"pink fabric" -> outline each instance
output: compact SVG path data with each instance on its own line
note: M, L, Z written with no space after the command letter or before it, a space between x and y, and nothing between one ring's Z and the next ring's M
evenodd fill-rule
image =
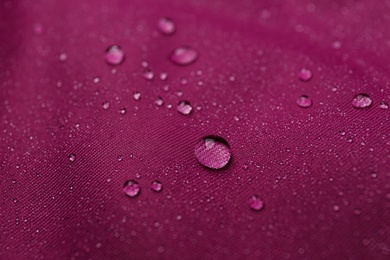
M377 107L383 101L390 102L390 28L390 1L317 1L294 0L290 1L152 0L135 1L69 0L4 1L0 3L1 162L0 259L388 259L390 251L390 119L390 110ZM221 170L207 169L198 162L194 154L195 144L206 135L219 135L229 143L232 154L231 162ZM175 49L184 46L193 47L199 54L195 63L179 67L168 59ZM125 54L125 61L116 67L105 62L104 51L112 45L119 45ZM373 101L370 107L360 110L352 107L352 98L361 93L368 94ZM160 17L170 17L176 29L173 34L163 34L157 29ZM130 198L123 191L124 182L136 179L142 190L137 196ZM254 194L263 200L265 206L259 211L251 210L247 202ZM175 108L184 99L194 108L189 115L180 114ZM310 107L299 107L296 100L306 94L313 102ZM163 184L162 192L153 192L150 185L155 179ZM302 69L312 71L312 78L307 81L299 79ZM144 78L145 67L154 73L152 81ZM158 107L154 101L160 96L165 103ZM140 100L134 100L133 91L141 92ZM168 73L167 81L159 79L162 72Z

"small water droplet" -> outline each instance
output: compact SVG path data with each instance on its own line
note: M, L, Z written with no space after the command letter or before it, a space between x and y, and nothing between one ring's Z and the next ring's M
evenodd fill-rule
M103 102L102 106L104 110L105 110L109 109L110 105L108 101L104 101L106 102Z
M334 211L336 212L340 211L340 206L336 205L334 205L333 208Z
M143 77L147 80L152 80L154 78L154 74L150 69L146 68L143 73Z
M178 112L179 112L184 115L188 115L192 112L192 108L191 104L187 101L183 101L179 102L179 103L177 107Z
M369 95L362 93L357 95L356 95L352 101L352 106L359 109L366 108L372 105L372 100Z
M165 81L167 79L168 75L166 72L161 72L160 75L160 80Z
M187 85L188 84L188 80L186 78L182 78L180 81L181 84L183 85Z
M155 104L158 106L162 106L164 103L163 99L161 97L157 97L155 100Z
M381 103L380 101L379 108L380 108L385 110L389 108L389 104L387 102L383 101Z
M348 143L352 143L353 142L353 138L351 137L349 137L346 139Z
M256 195L254 195L249 198L248 203L249 208L255 211L261 211L264 207L264 201Z
M141 189L139 183L133 180L129 180L125 182L123 190L126 195L130 197L134 197L138 195L139 194Z
M74 162L76 159L76 155L72 153L72 154L69 155L68 158L70 162Z
M123 161L124 157L122 155L118 155L117 160L118 158L118 162L119 162Z
M313 75L311 71L311 70L304 68L300 70L299 76L300 80L307 82L308 81L313 77Z
M339 133L341 136L345 136L346 132L344 130L340 130Z
M109 47L108 47L105 52L105 61L110 65L117 65L121 64L124 60L125 59L125 55L124 53L118 45L113 45Z
M99 77L95 77L93 80L94 83L96 84L100 82L101 80L101 78Z
M157 26L158 30L162 33L168 35L172 34L175 32L176 28L174 23L170 18L166 17L161 17L158 21Z
M160 181L156 180L154 180L151 184L151 189L156 192L160 192L162 189L162 183Z
M165 85L161 88L166 92L168 92L170 88L170 86L169 85Z
M120 108L119 111L120 114L122 115L126 114L126 108Z
M141 97L141 93L139 91L135 91L134 90L133 95L134 100L140 100Z
M65 52L61 52L63 53L60 53L59 58L60 61L62 62L66 61L68 57L66 53Z
M197 51L190 47L189 47L183 46L185 47L180 47L176 49L172 52L170 56L170 60L177 65L186 66L184 65L189 65L193 63L198 59L199 55Z
M175 94L178 98L179 97L183 96L183 91L179 90L177 90L176 92L175 90Z
M298 98L296 102L298 106L303 108L307 108L312 106L312 101L308 96L304 95L303 95L299 98Z
M243 165L243 169L246 170L248 170L249 167L247 163L244 163Z
M226 166L229 162L231 158L231 150L229 145L227 141L221 137L217 136L206 136L199 140L195 147L195 155L200 164L208 168L213 169L220 169Z

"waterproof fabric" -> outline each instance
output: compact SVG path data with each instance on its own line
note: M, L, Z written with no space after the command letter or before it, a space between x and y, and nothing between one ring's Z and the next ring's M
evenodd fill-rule
M390 102L390 1L303 1L248 1L195 0L191 1L59 0L16 1L5 0L0 2L0 72L1 154L0 259L388 259L390 252L390 111L382 101ZM218 170L209 169L198 162L194 152L201 139L209 135L223 137L231 148L230 164ZM183 46L192 47L200 56L192 63L182 67L169 59L175 49ZM112 45L119 45L126 58L120 65L109 65L105 60L105 50ZM157 25L160 17L169 17L174 23L174 34L162 34ZM134 197L125 196L123 186L128 179L138 182L141 191ZM354 96L365 93L370 106L359 109L352 106ZM177 112L180 101L188 101L193 110L187 115ZM159 192L151 191L151 182L159 180L164 188ZM254 211L249 200L254 194L261 200ZM313 77L299 79L302 68L309 70Z

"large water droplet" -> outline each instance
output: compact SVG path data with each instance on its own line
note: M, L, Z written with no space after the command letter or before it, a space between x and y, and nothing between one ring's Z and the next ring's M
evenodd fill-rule
M108 64L111 65L117 65L121 64L124 60L125 59L125 55L124 53L118 45L112 45L106 49L105 55L105 59Z
M389 104L387 102L383 101L381 103L380 101L379 108L380 108L385 110L389 108Z
M130 197L134 197L138 195L139 194L141 189L139 183L133 180L129 180L125 182L123 190L126 195Z
M305 82L310 80L311 79L313 75L311 71L311 70L304 68L300 70L299 76L300 80L305 81Z
M264 201L256 195L254 195L250 197L248 201L248 205L250 208L251 209L255 211L259 211L263 209L264 207Z
M156 180L151 183L151 187L152 191L159 192L162 190L162 183L160 181Z
M157 26L158 30L162 33L168 35L172 34L175 32L176 28L174 23L170 18L166 17L161 17L158 21Z
M190 47L183 46L176 49L172 52L170 56L170 60L174 63L182 66L189 65L193 63L198 59L199 55L197 51Z
M365 108L369 107L372 103L372 100L369 95L362 93L357 95L356 95L352 101L352 106L355 108L362 109L360 108Z
M181 114L186 115L190 114L192 110L192 108L191 104L187 101L183 101L179 102L179 103L177 107L177 109Z
M204 166L208 168L215 169L220 169L226 166L229 162L231 158L231 150L229 145L227 141L221 137L217 136L206 136L199 140L195 147L195 155L198 161Z
M312 106L312 101L308 96L304 95L303 95L299 98L298 98L296 102L298 106L303 108L307 108L311 106Z

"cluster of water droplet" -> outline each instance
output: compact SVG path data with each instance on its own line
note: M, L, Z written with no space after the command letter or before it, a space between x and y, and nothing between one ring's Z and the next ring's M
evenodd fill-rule
M222 169L228 166L231 161L232 155L231 149L229 144L224 138L214 135L210 135L202 138L195 144L195 157L199 163L207 169L218 170ZM167 55L171 63L178 66L188 66L199 60L199 53L193 48L185 45L176 48ZM125 53L119 45L111 45L106 49L104 58L107 64L111 66L117 66L121 64L125 61ZM157 23L157 29L162 35L170 37L177 32L177 28L173 20L167 17L161 17ZM167 81L169 75L165 72L156 73L151 70L148 62L144 61L142 64L143 69L142 74L143 78L150 84L157 79L163 81ZM362 109L371 107L373 102L370 96L364 93L358 93L352 100L352 107L358 109ZM138 182L134 180L129 180L124 184L123 191L128 197L134 197L141 193L141 188ZM180 100L176 108L179 113L186 116L192 114L194 110L190 102L186 100ZM255 211L261 211L264 207L264 201L256 195L249 197L248 204L249 208ZM313 72L307 68L302 68L298 74L298 79L306 84L313 79ZM308 95L303 94L296 100L296 104L302 108L309 108L313 106L313 101ZM158 192L162 190L162 183L156 180L151 183L151 190ZM158 107L162 107L165 103L161 95L154 98L154 104ZM141 92L135 89L132 96L135 101L141 101ZM387 102L383 101L379 103L379 108L386 110L389 106ZM58 58L63 62L67 60L67 54L63 51ZM107 101L102 102L103 110L108 110L111 104ZM126 107L119 108L119 115L126 115ZM182 97L184 93L180 90L176 90L174 94L178 97ZM187 79L183 78L179 81L184 87L188 83ZM166 93L170 90L169 84L165 84L162 88ZM75 161L76 156L72 154L68 156L71 162ZM231 75L228 80L235 82L235 76ZM99 83L101 78L95 78L93 83ZM346 141L353 142L352 137L348 137ZM340 135L344 136L345 132L341 130ZM246 163L244 169L249 168ZM170 103L166 107L171 108ZM238 121L238 117L233 118Z

